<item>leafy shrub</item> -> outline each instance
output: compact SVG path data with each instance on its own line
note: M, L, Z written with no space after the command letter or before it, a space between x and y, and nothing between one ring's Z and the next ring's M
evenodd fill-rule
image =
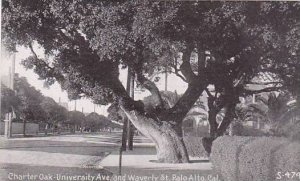
M204 148L202 142L202 137L189 136L185 136L187 137L184 137L184 141L188 152L189 156L195 157L206 158L208 157L207 153Z
M230 124L232 124L232 134L237 136L241 136L244 132L244 127L240 122L234 121Z
M236 137L225 136L216 139L213 143L211 159L215 171L222 176L225 180L232 181L236 181L240 180L247 181L267 181L276 180L277 172L287 172L298 171L300 167L300 142L291 142L287 139L274 137ZM294 180L295 180L300 179L295 177ZM286 178L282 178L283 181Z
M254 128L247 126L242 126L242 127L238 135L236 136L266 136L269 134L259 129Z
M290 122L289 123L282 125L284 126L279 127L278 132L280 134L283 136L287 137L291 140L298 140L299 142L300 138L300 120L296 120L298 121Z

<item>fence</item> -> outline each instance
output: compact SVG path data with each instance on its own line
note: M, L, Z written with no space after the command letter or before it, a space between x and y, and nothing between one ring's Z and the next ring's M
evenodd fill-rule
M26 123L26 127L25 130L26 134L36 134L39 130L39 125L35 123ZM23 134L23 123L19 123L13 122L12 125L12 134ZM0 135L4 135L5 128L5 124L4 122L0 122Z

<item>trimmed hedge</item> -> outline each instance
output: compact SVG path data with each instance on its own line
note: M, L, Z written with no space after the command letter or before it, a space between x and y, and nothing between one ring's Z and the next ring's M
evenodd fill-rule
M226 181L270 181L275 180L278 176L278 172L284 173L289 172L300 172L300 142L292 142L285 138L271 137L242 137L236 136L232 137L228 136L224 136L216 139L213 143L211 156L211 160L215 171ZM299 176L292 178L288 178L282 177L281 180L300 180Z
M293 140L297 141L296 140L300 141L300 120L296 120L298 121L290 122L288 123L280 126L278 132L280 134L284 136L290 138L288 139Z
M234 122L233 127L233 135L238 136L266 136L269 134L267 133L266 132L259 129L255 129L255 128L249 126L243 125L239 122Z

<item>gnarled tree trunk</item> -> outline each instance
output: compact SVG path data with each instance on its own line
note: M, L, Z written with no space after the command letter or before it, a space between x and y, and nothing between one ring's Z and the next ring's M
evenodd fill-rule
M156 146L158 162L171 163L185 163L189 162L188 153L183 140L182 129L180 124L172 124L171 122L154 120L154 118L150 118L134 110L128 112L126 109L122 108L125 113L129 119L137 129L154 142Z
M184 143L182 134L181 134L169 124L164 122L163 123L161 127L161 131L157 136L156 134L152 135L152 139L154 140L156 144L157 154L158 160L161 162L184 163L189 162L188 153L187 155L187 150Z
M225 116L220 124L217 123L216 118L217 115L220 111L223 106L218 108L215 105L214 107L214 103L215 99L213 97L209 97L208 100L209 111L208 112L209 114L208 119L210 126L210 137L206 137L202 139L202 142L205 149L207 153L211 153L212 142L218 137L223 135L226 131L226 130L234 118L234 113L237 102L234 96L229 100L233 102L230 102L224 105L225 109Z
M208 106L209 108L208 113L209 129L210 136L211 138L215 138L216 137L216 133L218 128L217 117L218 111L214 105L214 98L212 97L208 97Z

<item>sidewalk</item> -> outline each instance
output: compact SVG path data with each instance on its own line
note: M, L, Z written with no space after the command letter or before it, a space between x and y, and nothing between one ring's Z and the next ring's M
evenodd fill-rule
M100 169L103 167L96 167L96 163L100 161L103 157L99 156L82 155L74 154L56 153L52 153L37 151L12 150L4 149L0 149L0 164L26 164L34 166L50 166L73 167L81 167L83 168L92 166L98 169Z
M122 165L121 176L123 180L139 179L139 178L144 177L149 178L145 180L156 180L153 178L161 178L157 180L169 180L164 177L170 178L170 180L174 180L185 177L195 176L199 176L199 181L201 176L205 177L204 180L208 176L215 176L212 172L212 166L210 162L206 159L196 158L194 157L190 158L191 163L176 164L160 163L154 162L157 160L156 155L155 147L150 145L146 146L145 145L141 146L135 147L133 151L129 151L123 152L122 157ZM100 162L100 166L107 170L111 172L117 177L119 174L119 151L114 151Z
M84 135L63 135L39 137L24 137L7 139L3 137L0 137L0 164L8 163L11 164L28 164L36 166L51 166L74 167L85 167L102 168L99 164L100 161L108 155L114 157L116 151L109 154L112 150L118 150L120 142L120 134L86 134ZM152 147L155 145L148 139L141 136L136 136L135 138L134 147L144 148L145 147ZM93 155L81 153L82 151L78 152L78 149L82 149L88 152L88 147L92 147L92 149L98 149L97 157L95 151L92 151ZM77 153L73 152L77 150Z

